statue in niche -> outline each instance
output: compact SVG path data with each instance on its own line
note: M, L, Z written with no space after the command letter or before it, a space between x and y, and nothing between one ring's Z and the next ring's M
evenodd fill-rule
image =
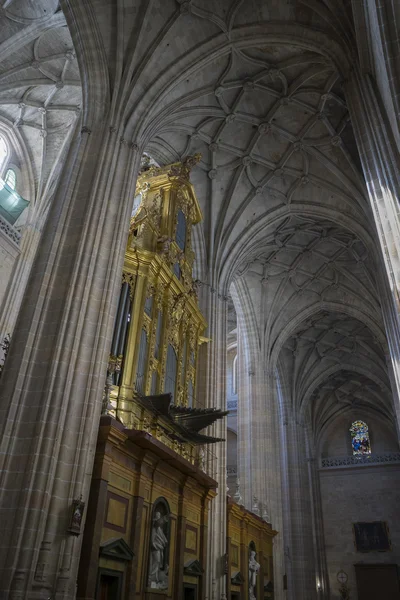
M257 575L260 568L260 564L256 561L256 550L250 550L249 565L249 600L256 600L256 594Z
M168 560L168 549L169 545L168 532L169 514L162 514L163 508L166 512L165 502L159 502L155 507L153 515L150 543L149 573L148 578L148 587L161 590L168 588L168 573L169 569Z

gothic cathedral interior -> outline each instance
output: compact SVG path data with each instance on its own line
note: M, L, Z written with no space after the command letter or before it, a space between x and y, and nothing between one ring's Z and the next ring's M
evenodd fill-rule
M400 600L400 346L400 3L383 0L1 0L0 21L0 600Z

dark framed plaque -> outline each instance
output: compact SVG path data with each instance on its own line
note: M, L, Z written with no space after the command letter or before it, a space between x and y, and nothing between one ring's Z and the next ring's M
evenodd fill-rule
M392 550L389 537L389 530L386 522L380 521L374 522L359 522L353 524L354 541L357 552L370 552L374 551L383 552Z
M81 532L81 528L85 504L81 499L75 499L73 501L71 513L70 521L68 529L68 532L74 535L79 535Z

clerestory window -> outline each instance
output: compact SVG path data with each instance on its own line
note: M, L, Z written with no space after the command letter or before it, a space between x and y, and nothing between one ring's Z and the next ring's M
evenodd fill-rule
M371 448L369 434L369 429L367 424L361 420L357 420L352 423L350 430L352 441L353 455L358 456L371 454Z
M5 183L13 190L15 190L16 186L16 174L14 170L12 169L8 169L5 176Z

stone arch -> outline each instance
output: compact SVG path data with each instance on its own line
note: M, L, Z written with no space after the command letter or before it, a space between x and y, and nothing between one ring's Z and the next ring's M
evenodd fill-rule
M82 119L82 125L89 130L96 124L100 123L110 109L110 102L109 91L110 87L107 60L100 32L99 32L92 4L88 2L83 3L78 0L60 0L61 5L74 46L82 79L85 82L82 89L83 96ZM88 30L92 33L87 35Z

